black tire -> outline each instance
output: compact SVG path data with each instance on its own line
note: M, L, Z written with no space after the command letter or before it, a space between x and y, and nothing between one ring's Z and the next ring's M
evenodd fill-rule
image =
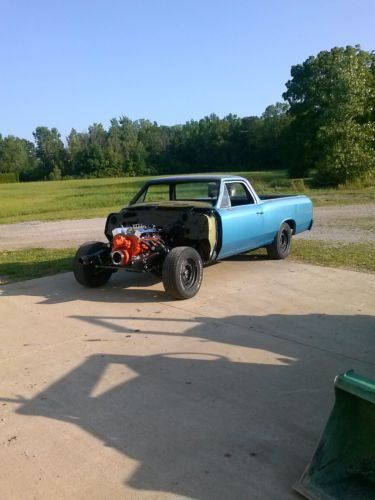
M82 264L81 259L86 256L100 251L101 250L107 249L107 244L100 242L86 242L78 249L73 261L73 271L76 281L82 285L88 287L100 287L107 283L112 274L112 270L101 270L96 269L92 266Z
M291 228L288 223L283 223L280 228L272 244L266 247L267 251L269 257L273 259L283 259L287 258L289 254L291 249L292 239L292 232Z
M164 261L162 271L162 279L165 290L171 297L182 300L192 298L199 290L202 282L203 274L203 267L202 260L198 252L194 249L190 247L174 247L167 255Z

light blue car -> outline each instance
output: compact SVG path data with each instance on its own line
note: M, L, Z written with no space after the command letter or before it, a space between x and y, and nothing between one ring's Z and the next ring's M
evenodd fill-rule
M191 298L197 293L201 285L203 274L203 266L226 257L265 247L270 257L276 259L285 259L290 252L292 235L311 229L313 224L313 211L311 199L303 195L289 196L258 196L247 179L238 176L222 175L192 175L159 178L147 181L127 206L117 213L110 214L107 219L105 233L109 243L93 242L85 243L78 249L74 262L74 274L77 281L84 286L95 287L105 285L114 271L123 270L145 272L153 272L161 276L167 293L177 299Z

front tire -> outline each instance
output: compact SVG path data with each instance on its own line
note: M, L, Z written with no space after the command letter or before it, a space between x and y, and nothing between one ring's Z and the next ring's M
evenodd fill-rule
M88 242L81 245L76 254L73 261L73 271L76 281L82 285L88 287L100 287L107 283L112 274L112 270L102 269L97 269L91 265L83 264L82 262L82 258L101 251L107 251L107 244L100 242Z
M190 247L174 247L167 255L164 261L162 271L162 278L165 291L172 297L181 300L191 298L196 295L200 288L203 276L203 265L202 260L198 252L194 249Z
M288 223L283 223L280 228L272 244L266 247L267 251L269 257L273 259L283 259L287 258L289 254L291 249L292 237L292 232L291 228Z

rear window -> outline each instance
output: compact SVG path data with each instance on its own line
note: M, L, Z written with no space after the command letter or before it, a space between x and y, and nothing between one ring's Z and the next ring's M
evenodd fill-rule
M175 199L183 201L184 200L216 201L218 196L219 184L218 182L191 182L189 183L184 183L176 184L175 189Z
M143 197L143 202L167 201L171 200L170 199L169 190L169 185L165 184L155 184L149 186Z
M208 203L212 205L216 204L219 193L220 183L219 181L209 181L195 182L185 182L166 184L151 184L135 199L134 203L146 203L172 201L197 201Z

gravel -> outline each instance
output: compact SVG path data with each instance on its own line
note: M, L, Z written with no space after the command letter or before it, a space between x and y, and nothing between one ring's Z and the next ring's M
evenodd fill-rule
M308 240L319 240L332 243L375 243L375 204L364 204L362 205L353 205L325 207L319 207L314 210L314 225L312 231L302 233L296 238Z
M35 221L0 225L0 250L5 250L27 248L63 248L76 247L83 242L91 240L106 241L104 233L105 218L96 218L94 219L68 220L49 222ZM308 240L318 240L335 243L375 242L375 204L366 204L362 205L354 205L323 207L319 207L314 210L314 226L312 231L300 234L296 238Z

